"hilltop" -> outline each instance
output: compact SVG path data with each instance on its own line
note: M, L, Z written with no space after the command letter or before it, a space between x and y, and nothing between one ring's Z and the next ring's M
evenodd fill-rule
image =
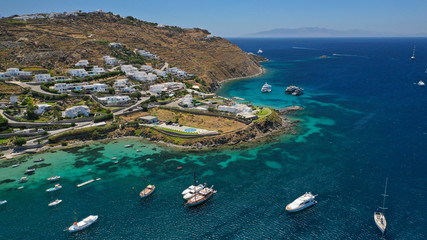
M94 64L103 65L102 56L114 54L107 42L118 42L131 49L144 49L157 55L163 60L188 72L197 75L207 83L211 90L217 89L219 81L231 78L249 76L259 73L260 69L259 59L242 51L239 47L220 37L214 37L206 30L197 28L191 29L185 29L173 26L161 26L157 24L139 20L132 17L123 17L109 13L100 12L84 13L79 12L74 14L40 14L43 18L23 20L11 17L0 19L0 71L10 67L41 67L58 72L74 64L81 59L87 59Z

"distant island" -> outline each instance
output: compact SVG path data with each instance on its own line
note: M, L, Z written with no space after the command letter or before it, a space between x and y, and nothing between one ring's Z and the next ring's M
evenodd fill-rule
M315 27L307 27L303 28L280 28L247 34L241 37L269 38L276 38L299 37L361 37L426 37L427 33L407 34L402 34L383 32L378 32L362 30L357 29L349 30L337 30L325 28Z

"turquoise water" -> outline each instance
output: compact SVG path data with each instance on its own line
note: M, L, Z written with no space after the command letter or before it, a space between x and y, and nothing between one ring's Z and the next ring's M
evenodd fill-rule
M0 239L258 239L378 239L380 234L373 221L373 213L381 203L385 177L389 177L386 217L388 222L386 239L427 239L425 200L427 193L427 170L425 146L427 134L426 89L412 84L421 79L426 80L425 71L427 39L318 39L264 40L230 39L244 50L254 52L261 47L271 62L263 64L267 71L262 77L226 83L217 93L223 96L238 96L258 105L280 108L294 104L304 106L304 110L293 114L290 118L302 120L294 135L281 135L263 144L253 144L222 150L198 153L182 152L137 139L101 142L23 157L24 162L19 168L0 168L0 180L20 178L27 167L34 165L33 160L42 157L51 165L37 170L26 184L6 183L0 185L0 200L6 199L10 202L0 207ZM201 183L205 181L219 191L207 203L195 208L186 208L180 193L191 183L194 168ZM284 211L285 206L306 191L318 194L318 204L299 213L289 214ZM91 214L99 214L99 221L81 233L71 234L63 230L72 224L75 218L82 219ZM53 186L45 178L61 174L62 190L46 194L45 189ZM290 83L305 88L305 94L298 97L285 95L284 90ZM138 194L149 183L156 185L156 191L147 199L140 200ZM272 85L273 92L263 95L260 90L265 81ZM54 208L48 208L47 204L58 197L64 202ZM413 62L409 60L414 42L417 46L417 60ZM75 185L93 178L103 179L80 188ZM334 56L327 59L319 59L321 55ZM117 157L118 164L113 163L112 157ZM124 148L128 144L134 144L133 148ZM26 187L21 190L15 189L22 185Z

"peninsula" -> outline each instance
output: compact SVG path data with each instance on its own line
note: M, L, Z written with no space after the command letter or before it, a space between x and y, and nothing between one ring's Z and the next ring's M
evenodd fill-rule
M211 35L206 29L184 29L174 26L167 26L99 11L87 13L78 11L62 13L19 15L0 19L0 72L0 121L0 143L5 157L12 157L23 152L40 151L55 145L65 146L72 142L105 139L114 139L125 136L138 136L154 141L194 149L200 149L225 145L232 145L264 137L276 132L289 131L294 124L270 108L253 106L238 99L229 99L218 96L214 93L222 81L259 75L264 71L259 63L267 60L263 57L246 53L226 39Z

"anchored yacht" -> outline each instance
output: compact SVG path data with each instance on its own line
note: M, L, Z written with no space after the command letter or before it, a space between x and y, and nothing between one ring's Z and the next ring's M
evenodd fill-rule
M419 86L425 86L425 83L421 80L416 84Z
M200 184L196 186L194 185L189 186L189 187L182 192L183 198L185 200L187 200L194 196L196 193L204 188L204 185Z
M384 215L385 205L385 199L387 195L386 194L388 178L386 178L385 189L384 194L382 194L383 198L383 203L382 207L378 207L381 209L381 212L374 212L374 220L379 230L384 234L387 224L386 219Z
M212 197L213 194L217 192L218 191L213 190L213 186L209 188L207 187L206 187L199 191L195 193L195 195L189 199L188 200L186 204L186 205L191 206L193 206L198 205L203 203Z
M306 192L306 193L295 200L291 203L286 206L286 211L291 212L296 212L304 209L317 203L318 202L314 200L317 195L314 195L310 192Z
M262 87L261 92L266 93L271 92L271 87L273 87L266 82Z
M91 215L87 217L86 218L79 222L74 222L74 224L68 228L68 231L71 232L75 232L80 231L88 227L97 221L98 217L98 215Z
M53 187L45 190L47 191L45 192L51 192L56 191L61 189L63 187L59 184L57 184Z

